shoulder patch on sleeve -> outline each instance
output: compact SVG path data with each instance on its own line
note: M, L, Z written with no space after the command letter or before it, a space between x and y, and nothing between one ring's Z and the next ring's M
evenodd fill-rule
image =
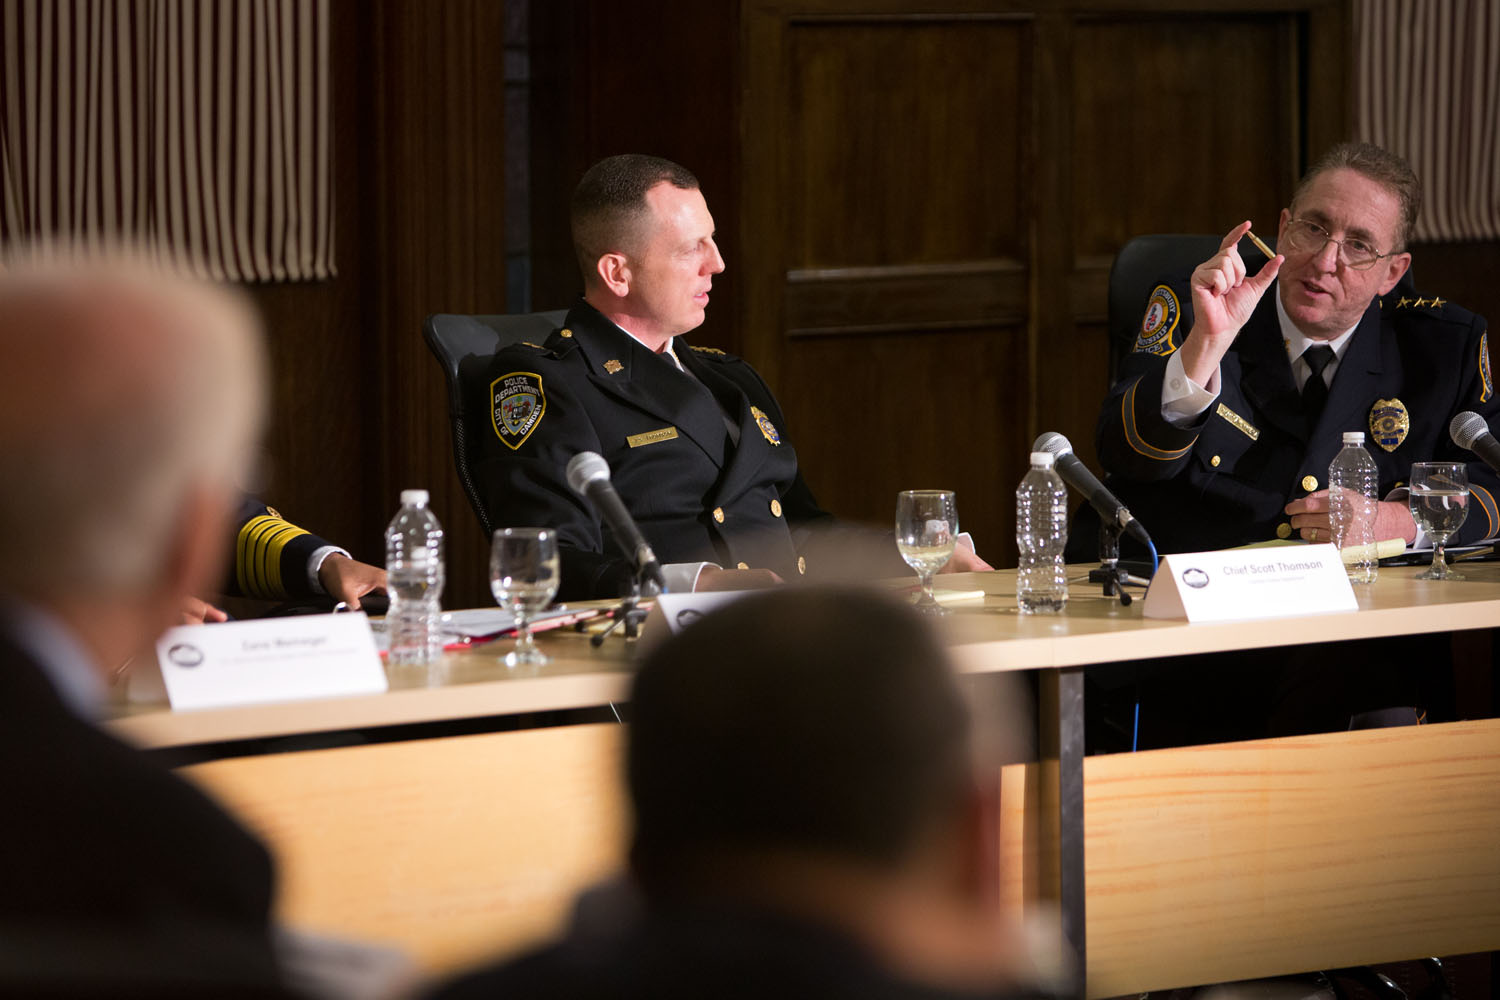
M496 378L490 385L492 412L492 425L499 440L513 450L518 449L537 427L546 413L546 400L540 375L530 372L513 372Z
M1137 339L1131 353L1149 353L1160 356L1168 356L1178 348L1174 335L1180 316L1179 303L1175 293L1165 284L1158 286L1152 291Z
M1491 368L1487 345L1487 330L1480 337L1478 352L1478 368L1481 379L1481 386L1480 403L1486 402L1494 393L1494 388Z

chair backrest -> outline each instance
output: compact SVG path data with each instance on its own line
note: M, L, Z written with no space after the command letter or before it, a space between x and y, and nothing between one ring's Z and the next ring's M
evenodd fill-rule
M443 370L448 389L450 422L456 470L466 495L487 537L493 530L471 474L470 461L474 444L490 425L492 417L487 401L486 380L489 374L491 357L501 348L525 341L540 343L565 322L566 310L529 314L491 315L432 314L424 323L424 339Z
M1192 234L1154 234L1134 237L1118 253L1111 268L1108 287L1108 326L1110 378L1118 378L1120 362L1134 345L1152 288L1163 281L1188 274L1199 264L1213 256L1222 241L1223 236ZM1246 239L1240 243L1240 251L1250 272L1256 272L1266 259Z

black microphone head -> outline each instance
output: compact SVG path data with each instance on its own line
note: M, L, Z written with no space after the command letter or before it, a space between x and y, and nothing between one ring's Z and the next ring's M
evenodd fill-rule
M1480 438L1490 433L1489 427L1483 417L1472 411L1464 411L1454 416L1449 425L1450 436L1455 444L1464 449L1471 449Z
M1056 456L1069 455L1073 453L1069 440L1063 435L1057 432L1043 432L1033 443L1031 451L1036 452L1042 451L1049 452Z
M610 470L606 461L597 453L587 451L576 454L566 466L566 478L569 485L575 492L584 495L588 486L599 481L609 482L610 478Z

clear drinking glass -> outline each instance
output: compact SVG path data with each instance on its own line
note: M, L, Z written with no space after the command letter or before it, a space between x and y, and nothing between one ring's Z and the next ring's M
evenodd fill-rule
M1418 575L1416 579L1439 580L1463 580L1463 576L1449 569L1444 556L1443 548L1448 539L1466 520L1469 489L1466 466L1462 463L1442 462L1423 462L1412 465L1409 492L1410 509L1417 524L1431 539L1433 544L1433 558L1430 570Z
M955 493L951 491L931 490L898 492L895 526L896 543L902 557L919 575L923 592L915 606L920 612L942 615L950 612L937 603L932 592L932 576L951 559L959 531Z
M507 666L540 666L550 659L536 646L529 627L529 616L546 608L558 589L560 572L556 533L549 528L505 528L494 531L490 564L491 590L499 605L511 611L516 619L517 641L514 650L503 658Z

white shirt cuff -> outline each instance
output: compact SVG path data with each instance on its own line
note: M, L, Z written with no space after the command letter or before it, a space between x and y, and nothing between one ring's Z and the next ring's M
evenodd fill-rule
M1168 360L1163 380L1161 410L1163 419L1173 427L1184 428L1194 425L1218 397L1220 388L1220 375L1217 366L1207 387L1201 386L1186 374L1180 352L1174 352Z
M665 563L662 568L664 578L669 592L674 593L690 593L695 590L698 577L705 568L722 569L720 565L709 562L697 562L695 563Z
M328 545L317 548L310 556L307 563L308 581L314 594L324 595L326 592L318 576L321 566L329 555L338 554L352 559L350 553L337 546Z

